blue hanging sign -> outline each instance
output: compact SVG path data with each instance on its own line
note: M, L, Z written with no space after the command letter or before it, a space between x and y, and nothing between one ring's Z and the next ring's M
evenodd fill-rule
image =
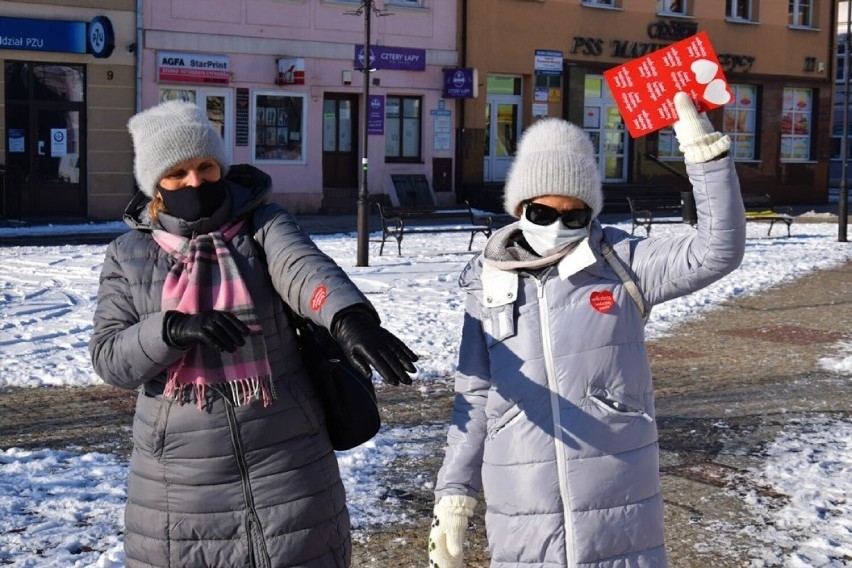
M478 85L477 72L475 68L449 68L443 70L443 98L476 98L478 94Z
M370 95L369 102L367 125L367 133L371 135L384 135L384 124L385 112L384 95Z

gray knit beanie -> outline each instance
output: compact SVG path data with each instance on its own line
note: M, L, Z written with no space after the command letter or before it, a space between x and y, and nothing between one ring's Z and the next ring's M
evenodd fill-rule
M131 135L135 152L134 165L134 173L139 188L150 197L155 197L157 185L164 175L173 167L187 160L205 157L213 158L221 166L223 178L227 173L229 166L221 136L213 129L205 113L193 103L174 101L169 101L147 109L131 117L128 123L128 129Z
M603 206L603 196L601 182L593 147L588 137L582 129L562 119L549 118L538 121L526 130L521 139L505 185L504 208L510 215L518 216L518 205L528 200L546 195L562 195L579 198L593 210L593 217L597 217Z

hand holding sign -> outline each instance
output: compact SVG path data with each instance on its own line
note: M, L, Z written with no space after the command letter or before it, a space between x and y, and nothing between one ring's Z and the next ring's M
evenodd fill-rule
M631 135L637 137L647 134L674 123L678 118L673 101L674 94L681 91L690 95L701 113L727 103L732 98L724 75L706 33L702 32L686 39L604 72L604 76Z

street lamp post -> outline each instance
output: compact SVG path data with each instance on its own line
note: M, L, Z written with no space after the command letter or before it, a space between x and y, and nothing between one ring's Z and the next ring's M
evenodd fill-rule
M368 154L368 126L370 107L370 80L371 64L370 60L371 22L372 15L383 16L390 14L376 7L374 0L363 0L357 11L347 13L364 17L364 38L362 67L363 77L363 140L361 150L361 162L360 181L357 199L357 215L356 219L357 241L356 266L368 266L369 221Z
M368 140L369 98L370 76L370 57L371 15L374 0L364 0L361 9L364 13L363 80L363 104L364 108L363 135L360 181L357 202L357 251L356 266L362 267L369 265L368 255L369 231L369 201L368 178Z
M850 74L849 60L850 52L850 27L852 19L852 1L847 0L846 5L847 9L846 20L846 32L844 40L844 57L843 61L844 71L844 104L841 149L841 175L838 199L838 242L847 242L848 206L848 192L846 178L847 174L848 142L848 129Z

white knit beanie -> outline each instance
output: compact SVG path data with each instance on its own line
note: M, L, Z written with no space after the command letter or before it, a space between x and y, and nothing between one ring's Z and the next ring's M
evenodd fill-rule
M521 139L505 185L504 208L510 215L517 216L519 205L524 201L547 195L561 195L579 198L593 210L593 217L597 217L603 206L603 196L601 182L593 147L588 137L582 129L562 119L548 118L538 121L526 130Z
M135 152L134 165L134 173L139 188L150 197L154 197L157 185L164 175L175 166L185 161L200 158L212 158L220 165L223 178L227 173L229 166L221 136L213 129L205 113L194 103L175 101L168 101L143 111L131 117L128 123L128 129L131 135Z

